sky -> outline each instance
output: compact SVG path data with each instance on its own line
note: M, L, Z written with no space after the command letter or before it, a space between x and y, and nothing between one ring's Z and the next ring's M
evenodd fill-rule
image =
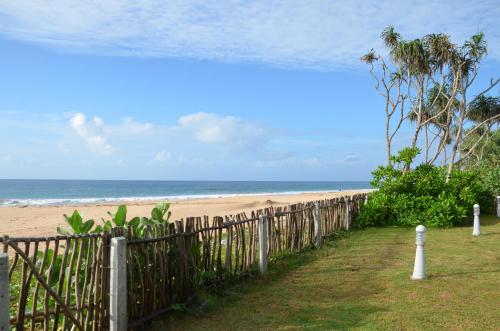
M383 53L379 34L386 26L392 25L408 39L435 32L449 33L457 44L479 31L485 32L489 47L477 84L483 86L500 72L500 1L375 1L371 0L255 1L136 1L38 0L3 0L0 8L0 178L239 180L369 180L371 171L385 160L383 99L376 94L366 67L358 58L372 48ZM395 144L398 148L406 145L412 127L405 127Z

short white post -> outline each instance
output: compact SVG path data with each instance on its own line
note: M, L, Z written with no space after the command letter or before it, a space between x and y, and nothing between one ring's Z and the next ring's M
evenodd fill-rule
M477 204L476 203L473 207L474 217L473 232L473 236L479 236L480 234L480 206Z
M426 238L426 228L422 225L418 225L416 228L416 253L413 274L411 278L413 280L421 280L426 278L425 258L424 247Z
M368 202L368 195L369 194L365 195L364 204L366 205Z
M267 254L268 248L268 217L262 214L259 218L259 270L260 274L265 274L267 271L267 266L268 258Z
M347 196L344 198L345 202L345 229L348 230L349 230L350 226L350 220L349 205L350 207L349 200L350 200L348 196Z
M110 263L110 323L109 327L110 331L126 331L128 326L127 305L127 272L126 255L127 243L125 238L121 237L111 238Z
M497 213L497 217L500 217L500 196L497 196L496 199Z
M315 247L319 247L321 244L322 240L321 221L321 214L319 202L315 202L315 211L314 226L315 224L314 230L315 228L314 237L315 241L314 242Z
M0 331L6 331L10 330L9 293L9 276L8 255L5 253L0 253Z

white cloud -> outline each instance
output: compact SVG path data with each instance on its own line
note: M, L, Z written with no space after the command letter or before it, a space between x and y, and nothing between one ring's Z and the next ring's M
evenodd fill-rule
M99 155L109 155L118 149L125 150L130 149L131 144L136 145L142 142L144 149L148 144L159 145L171 144L181 141L194 157L199 150L212 148L215 153L219 151L231 152L245 152L242 154L251 154L256 151L264 152L272 137L271 130L262 125L232 116L225 116L212 113L199 112L180 116L176 124L146 123L137 121L132 118L127 117L117 124L107 124L99 117L94 117L90 122L85 114L81 113L74 114L69 121L71 129L85 142L89 149ZM161 150L155 154L153 161L157 163L168 161L173 161L172 155L164 150ZM60 151L67 151L69 146L60 144L57 146Z
M125 117L122 122L118 127L123 133L130 134L141 134L145 133L150 132L154 129L154 125L151 123L144 123L136 121L131 117Z
M98 117L94 117L93 120L94 124L98 127L102 127L104 123L102 118Z
M362 159L359 155L355 154L350 154L345 157L343 161L346 163L355 163L361 161Z
M158 163L162 163L170 159L171 159L171 154L167 152L164 150L163 150L156 153L154 158L154 162Z
M472 1L460 0L429 1L425 0L408 1L394 0L316 0L308 1L292 0L284 2L277 1L161 0L148 0L139 2L122 0L91 1L87 0L33 0L29 1L5 0L0 3L0 33L11 38L50 45L76 52L87 52L110 55L169 57L184 57L230 61L254 61L298 68L313 68L326 70L359 65L359 55L373 47L380 48L379 34L384 27L391 24L410 39L432 32L443 32L451 34L456 42L460 42L479 30L485 31L490 47L490 57L500 61L500 30L499 26L500 8L497 0Z
M233 116L223 116L212 113L199 112L192 114L186 115L179 118L178 123L180 129L188 132L192 132L198 141L205 144L212 144L221 145L231 149L241 149L254 150L257 148L262 148L270 139L270 131L263 126L243 120Z
M329 163L322 160L318 157L301 157L287 153L277 154L279 155L273 155L274 157L270 158L257 160L254 165L258 168L272 168L295 167L302 168L306 167L311 168L316 168L328 165ZM289 154L288 156L285 154Z
M3 154L5 155L0 155L0 162L3 163L11 163L13 160L14 159L12 155L10 154Z
M97 117L94 117L93 122L87 122L86 117L83 113L76 113L70 120L70 126L78 135L78 136L84 140L89 148L90 149L97 154L102 155L110 155L113 151L113 146L107 142L107 139L100 133L102 130L103 120Z

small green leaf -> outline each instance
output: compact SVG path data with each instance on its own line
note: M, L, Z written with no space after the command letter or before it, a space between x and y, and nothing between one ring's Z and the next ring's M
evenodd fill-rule
M133 226L138 226L140 224L141 218L139 217L135 217L131 219L128 223L128 225Z
M89 232L92 228L94 225L94 220L87 220L83 225L81 231L83 233L89 233Z
M63 228L59 227L57 227L57 232L62 235L69 235L69 232Z
M103 230L107 232L109 232L112 228L113 227L111 221L105 221L103 225Z
M120 226L118 227L123 227L125 223L126 219L127 209L125 205L120 205L115 215L114 221L115 225Z
M161 221L163 217L163 213L162 212L159 208L155 207L152 211L151 213L152 219L153 220Z

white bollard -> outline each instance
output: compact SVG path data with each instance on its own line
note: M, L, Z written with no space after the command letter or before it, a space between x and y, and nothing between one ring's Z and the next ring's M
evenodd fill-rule
M127 304L127 299L128 295L127 290L127 265L126 256L127 242L125 238L121 237L111 238L110 263L110 301L109 305L110 311L110 321L109 330L114 331L126 331L128 327Z
M368 202L368 195L366 195L364 201L365 206Z
M479 236L480 234L480 206L477 204L476 203L473 207L474 217L473 232L473 236Z
M345 202L345 229L348 230L349 230L350 226L350 222L349 217L350 217L349 210L349 198L348 196L344 198Z
M413 280L421 280L426 278L425 257L424 247L426 238L426 228L422 225L418 225L416 228L416 253L413 274L411 278Z
M9 301L9 278L8 255L5 253L0 253L0 331L6 331L10 330Z
M262 214L259 218L259 270L260 274L265 274L267 271L267 266L268 258L267 254L268 246L268 217Z
M321 221L321 214L319 202L315 202L315 216L314 220L315 230L314 237L315 241L314 243L315 247L319 247L321 244L322 240Z
M498 196L496 197L497 213L497 217L500 217L500 196Z

